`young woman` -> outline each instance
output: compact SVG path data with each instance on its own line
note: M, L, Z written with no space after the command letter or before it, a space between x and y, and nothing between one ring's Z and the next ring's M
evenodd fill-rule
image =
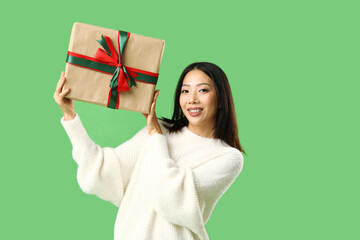
M199 62L188 65L181 75L175 93L174 113L171 119L164 118L159 122L156 116L155 107L159 91L155 92L150 114L144 114L147 126L138 132L134 137L115 148L101 148L90 139L74 109L73 101L65 98L70 89L61 90L65 80L63 72L58 84L54 96L64 115L61 122L67 133L73 146L73 157L78 165L77 179L82 190L88 194L93 194L104 200L109 201L119 208L115 224L114 240L172 240L209 239L205 226L218 200L227 190L241 172L243 165L243 151L238 138L236 118L231 91L226 75L217 65L206 62Z

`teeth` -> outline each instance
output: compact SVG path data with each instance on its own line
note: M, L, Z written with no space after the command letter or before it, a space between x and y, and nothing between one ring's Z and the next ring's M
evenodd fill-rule
M196 113L201 111L203 109L198 109L194 110L189 110L190 113Z

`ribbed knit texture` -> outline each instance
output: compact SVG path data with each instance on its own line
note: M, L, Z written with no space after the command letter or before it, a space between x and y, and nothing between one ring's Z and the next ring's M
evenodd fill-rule
M115 225L114 240L185 240L196 239L205 240L209 239L205 226L218 200L226 191L241 172L243 165L243 156L241 152L218 139L205 138L197 135L185 127L178 132L170 134L162 127L163 134L148 135L146 127L139 131L134 137L115 148L100 147L91 140L81 122L78 113L73 120L65 121L62 117L61 122L73 146L72 156L78 165L77 180L82 190L88 194L93 194L104 200L109 201L119 207Z

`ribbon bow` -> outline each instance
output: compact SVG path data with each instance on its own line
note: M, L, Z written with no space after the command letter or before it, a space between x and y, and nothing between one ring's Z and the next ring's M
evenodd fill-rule
M118 31L118 40L119 56L117 53L112 43L111 39L107 36L102 35L102 38L99 40L97 40L104 49L98 48L97 52L95 57L98 61L108 65L116 67L116 69L110 82L110 88L115 89L119 92L129 91L131 86L136 86L135 80L131 77L126 68L128 68L122 64L122 55L127 41L130 35L129 32L122 31ZM128 81L131 85L129 87Z
M127 41L130 35L130 33L123 31L118 31L118 41L119 56L117 53L109 37L102 35L102 38L98 41L104 49L98 48L95 58L77 53L68 51L66 62L73 65L90 69L112 75L112 78L110 82L110 88L107 105L109 108L118 109L119 107L119 92L129 91L132 86L136 86L135 80L140 82L157 85L158 73L149 72L139 69L129 67L122 64L122 55Z

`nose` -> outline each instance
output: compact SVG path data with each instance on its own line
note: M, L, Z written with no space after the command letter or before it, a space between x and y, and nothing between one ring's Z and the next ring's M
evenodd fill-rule
M194 104L199 103L199 99L198 98L197 93L198 92L194 91L189 95L188 103L190 104Z

